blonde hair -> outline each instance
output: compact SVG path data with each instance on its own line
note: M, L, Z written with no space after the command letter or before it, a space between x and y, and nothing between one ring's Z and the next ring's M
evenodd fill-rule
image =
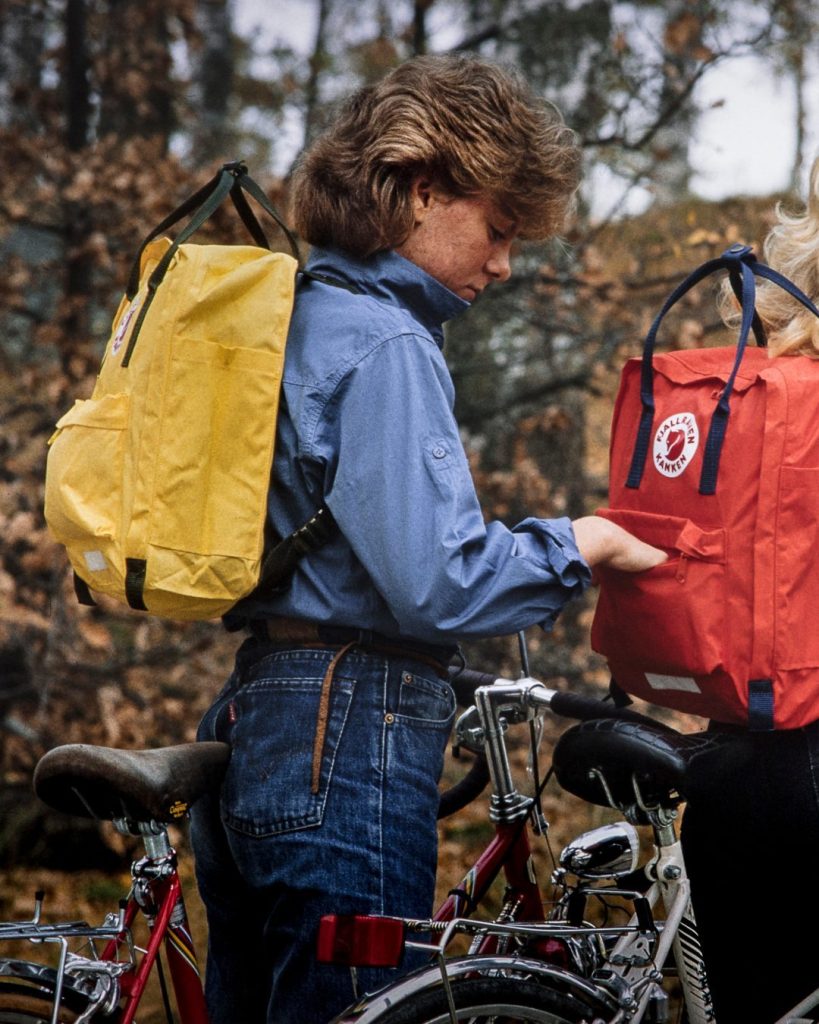
M334 123L306 150L295 171L293 186L293 219L299 233L309 244L340 247L362 258L404 242L414 224L410 189L417 175L426 174L443 190L453 196L479 195L486 198L518 223L521 238L546 239L561 228L580 180L581 155L575 136L554 106L536 96L519 75L483 59L458 55L417 57L401 64L375 85L360 89L347 100Z
M819 303L819 158L813 163L810 173L807 199L802 212L788 213L780 202L776 208L777 224L770 230L763 244L763 260L792 281L815 303ZM799 302L774 283L758 278L756 308L767 333L769 355L774 356L803 354L819 359L819 319ZM729 285L725 281L720 297L720 308L726 324L737 325L739 318L735 299Z

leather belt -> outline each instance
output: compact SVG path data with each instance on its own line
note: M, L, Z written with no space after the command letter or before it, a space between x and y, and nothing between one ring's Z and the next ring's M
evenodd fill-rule
M408 658L420 661L432 667L441 678L449 679L448 666L457 650L457 646L428 644L415 640L392 637L369 630L343 626L334 626L288 617L275 617L264 620L255 620L250 628L254 635L278 644L313 645L335 647L343 647L350 644L390 656Z
M336 627L288 617L277 617L264 620L254 620L250 630L258 637L279 644L324 646L338 649L328 666L322 681L313 750L311 778L311 792L315 795L319 792L321 764L326 735L332 684L337 665L351 649L358 647L388 656L412 659L429 665L441 679L449 680L448 663L458 648L424 644L389 637L372 631L343 627Z

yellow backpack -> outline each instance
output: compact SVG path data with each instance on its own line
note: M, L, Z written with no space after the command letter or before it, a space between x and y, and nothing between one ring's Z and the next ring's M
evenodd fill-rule
M225 164L218 174L152 231L139 249L126 291L118 309L91 399L78 401L58 422L46 462L45 517L54 535L66 548L81 600L94 603L89 591L98 591L165 618L184 620L218 617L263 581L279 580L303 550L322 543L330 515L324 507L264 562L265 521L286 339L291 316L298 265L296 242L242 163ZM229 195L257 245L196 245L187 241ZM264 233L245 198L245 191L275 219L289 239L294 255L271 251ZM191 218L173 241L160 235L190 213Z

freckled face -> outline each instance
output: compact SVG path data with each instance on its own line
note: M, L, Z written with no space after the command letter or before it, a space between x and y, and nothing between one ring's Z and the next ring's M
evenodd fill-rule
M507 281L511 275L510 250L517 233L517 224L499 211L486 199L478 197L450 197L427 180L417 179L413 186L414 226L408 238L395 249L398 253L415 263L461 298L472 302L490 283Z

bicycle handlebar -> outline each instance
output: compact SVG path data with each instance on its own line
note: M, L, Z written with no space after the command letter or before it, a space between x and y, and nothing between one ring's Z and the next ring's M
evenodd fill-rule
M657 727L664 727L657 720L626 707L621 707L597 698L591 698L578 694L549 690L548 706L551 711L559 716L582 721L604 718L618 719L648 724Z
M451 667L449 670L450 684L454 690L457 702L461 707L468 707L474 703L474 691L481 686L492 685L496 680L495 676L491 674L461 667Z
M582 721L603 718L613 718L660 725L657 720L625 707L620 707L601 699L550 689L536 680L530 680L533 684L528 696L531 705L546 707L559 716ZM502 683L510 683L515 681L483 672L464 668L452 668L450 672L450 682L453 687L459 705L467 707L474 702L474 693L477 688Z
M620 707L600 699L551 689L532 679L526 695L527 704L535 708L547 708L557 716L583 721L603 718L618 719L646 724L664 729L671 729L657 720L625 707ZM443 792L440 797L438 815L439 819L449 816L471 803L485 788L489 781L490 775L485 754L479 754L467 775L452 787ZM497 684L499 689L505 684L512 684L513 681L487 673L470 669L452 667L450 671L450 681L460 706L467 707L474 703L476 690L480 687L491 687Z

